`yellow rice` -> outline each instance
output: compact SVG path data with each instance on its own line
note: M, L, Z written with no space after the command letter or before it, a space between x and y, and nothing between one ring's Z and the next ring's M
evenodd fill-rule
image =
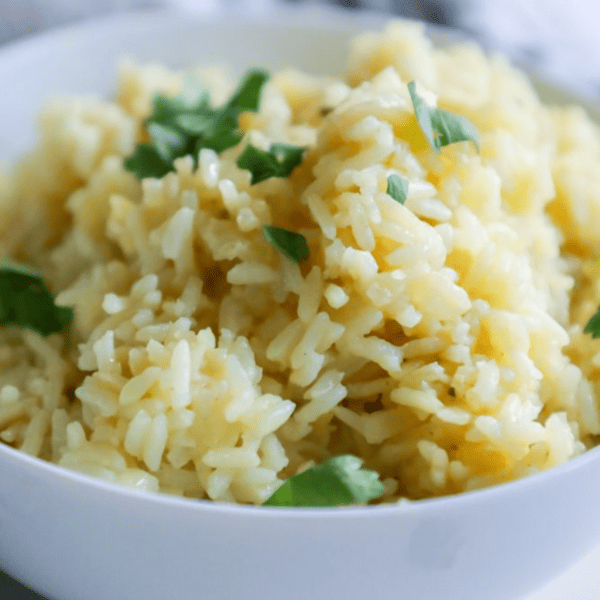
M380 474L387 487L383 501L453 494L504 482L559 465L594 445L600 432L600 343L581 331L600 302L600 134L581 108L543 106L526 77L498 56L488 57L472 43L441 50L433 47L418 23L392 22L383 33L362 35L355 41L343 79L317 78L291 70L275 73L264 89L259 112L243 114L244 141L219 155L203 148L195 170L191 156L177 160L175 173L139 182L122 165L144 135L142 123L158 90L177 96L186 75L157 67L122 63L116 99L61 98L41 115L39 145L0 181L0 253L40 269L60 304L74 307L75 318L68 335L41 336L9 325L0 329L0 440L25 452L93 476L142 489L220 501L260 504L288 477L335 454L353 453ZM406 85L413 79L428 102L469 118L481 133L480 151L466 141L433 152L419 130ZM291 176L250 185L250 173L235 162L248 142L262 149L279 141L310 148ZM310 259L298 266L267 243L261 231L267 223L299 232L309 241ZM209 85L215 106L227 98L237 83L219 71L205 69L195 73ZM404 206L386 195L387 176L397 173L410 181Z

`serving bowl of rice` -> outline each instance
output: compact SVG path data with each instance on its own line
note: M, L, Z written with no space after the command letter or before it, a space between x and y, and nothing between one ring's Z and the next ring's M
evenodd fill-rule
M2 569L52 599L279 598L514 599L549 580L598 542L600 486L598 356L593 324L600 299L596 257L600 247L600 133L584 110L569 104L543 103L528 78L505 59L417 23L335 13L288 11L268 16L137 14L69 29L12 45L0 56L0 74L15 90L3 102L0 155L8 166L0 175L1 265L3 325L0 332L0 554ZM350 497L327 503L332 472ZM41 322L20 308L31 302L38 316L41 296L51 305Z

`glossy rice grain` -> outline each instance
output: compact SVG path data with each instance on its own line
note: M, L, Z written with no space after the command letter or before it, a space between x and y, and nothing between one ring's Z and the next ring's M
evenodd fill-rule
M382 33L359 36L340 79L316 78L290 70L271 75L257 113L243 113L240 122L246 135L240 144L219 154L203 148L196 169L191 157L181 158L164 178L138 181L122 163L146 137L143 125L157 91L176 96L184 84L185 74L123 62L115 100L60 99L40 116L40 143L3 182L0 227L2 253L40 269L60 304L75 307L70 335L43 337L8 326L0 329L0 439L11 446L64 466L128 486L217 501L262 504L285 479L333 455L354 454L379 473L386 489L383 502L451 494L504 482L558 465L590 448L600 432L597 372L599 343L581 331L600 302L597 255L600 250L600 135L582 109L543 107L526 77L500 57L487 57L472 44L436 50L415 23L394 22ZM407 85L413 79L424 101L468 118L480 133L479 150L469 141L432 150L418 125ZM250 173L235 164L248 142L265 151L274 142L306 147L302 163L287 178L269 178L252 186ZM301 233L309 245L309 258L297 264L264 239L265 224ZM214 106L223 102L237 85L222 72L199 70L195 75L209 85ZM404 204L385 193L392 174L409 180Z

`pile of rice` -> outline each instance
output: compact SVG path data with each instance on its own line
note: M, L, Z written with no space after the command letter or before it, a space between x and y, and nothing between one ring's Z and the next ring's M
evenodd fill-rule
M488 57L472 44L436 50L417 23L394 22L382 33L362 35L353 45L344 79L317 78L291 70L271 74L258 113L243 113L244 141L219 155L203 148L195 170L191 156L176 160L176 171L160 179L137 180L122 164L145 134L143 124L157 91L177 96L187 76L155 66L122 65L116 100L59 99L41 115L39 147L0 179L0 253L40 269L59 304L74 307L74 320L68 335L43 336L8 325L0 329L0 440L25 452L93 476L137 488L218 501L260 504L287 478L333 455L354 454L379 473L386 486L383 502L446 495L505 482L561 464L595 444L600 433L600 343L581 331L600 302L600 226L600 132L580 108L543 107L525 76L499 57ZM454 143L437 153L429 147L417 124L407 85L413 79L428 102L471 119L482 135L479 152L472 142ZM261 149L279 141L309 148L291 176L250 185L250 173L235 162L249 141ZM298 266L265 240L262 229L267 223L304 234L311 258ZM207 68L196 73L210 87L213 106L226 100L238 83L221 71ZM387 177L395 173L410 181L404 206L386 194Z

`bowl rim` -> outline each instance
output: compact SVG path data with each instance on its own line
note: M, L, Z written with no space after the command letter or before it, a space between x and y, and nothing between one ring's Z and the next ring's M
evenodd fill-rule
M170 20L180 20L215 23L227 27L243 24L250 19L263 25L290 28L313 28L357 35L375 29L379 30L394 18L423 24L427 32L434 36L434 43L471 42L477 44L489 56L497 54L508 58L510 63L524 71L536 86L549 87L560 96L562 102L573 100L600 120L600 97L585 92L564 80L549 76L524 59L511 58L489 41L472 31L460 29L452 26L427 22L421 19L392 14L383 10L371 9L349 10L337 5L320 3L284 4L276 0L267 0L266 4L233 6L214 3L164 7L143 7L121 11L117 13L93 16L58 25L39 32L35 31L0 44L0 64L6 60L28 61L33 55L57 45L64 39L73 39L90 35L106 34L114 26L125 27L131 24L139 27L142 23L150 25L164 23Z
M322 30L339 31L345 33L350 29L366 32L372 27L381 27L394 18L422 23L439 31L457 32L457 29L444 25L433 24L414 18L395 15L373 9L361 9L358 14L336 5L308 3L304 5L272 3L268 0L265 6L244 5L239 6L211 4L188 6L140 7L102 15L97 15L64 23L38 31L34 31L13 39L0 43L0 60L5 60L8 55L36 51L34 46L42 44L55 45L67 37L77 38L97 34L109 34L114 27L124 27L131 24L137 27L148 24L153 25L160 25L170 20L184 22L218 23L225 26L234 26L248 22L248 20L265 25L275 25L287 28L315 28Z
M89 491L98 492L158 506L166 506L196 512L204 511L255 517L308 519L333 518L381 517L415 513L437 513L459 505L486 502L488 498L517 494L530 488L580 470L585 470L592 461L600 460L600 446L594 447L558 466L511 481L457 494L414 500L400 499L396 502L372 506L351 506L318 508L272 507L238 504L175 496L162 492L151 492L128 487L97 478L27 454L0 441L0 462L9 461L18 467L26 467L32 477L39 479L50 477L58 483L62 481L74 486L81 486ZM335 31L352 35L379 29L396 16L371 10L352 13L336 6L311 4L302 6L280 4L266 12L255 9L224 7L212 4L208 10L191 11L183 9L175 10L171 8L133 10L78 21L6 42L0 48L0 69L5 62L28 61L37 54L48 51L60 44L64 38L75 39L90 35L109 35L111 28L148 25L192 19L204 24L208 22L234 26L251 19L262 27L280 26ZM568 90L529 69L526 65L514 63L532 77L535 85L545 85L559 93L564 99L575 101L597 115L600 105L596 100ZM454 28L402 17L403 19L424 24L427 31L434 34L434 42L473 41L467 33ZM293 25L289 21L290 15L294 17ZM489 47L483 50L490 53Z
M594 462L600 461L600 446L596 446L557 466L514 480L482 488L450 495L414 500L402 498L395 502L378 505L357 505L334 507L277 507L229 503L171 495L167 493L142 490L114 483L73 470L25 453L0 442L0 461L9 460L17 468L26 467L30 477L40 480L49 478L53 480L52 485L57 485L62 481L71 486L79 486L87 491L126 499L132 502L187 510L193 512L215 512L240 516L275 518L290 517L294 519L349 518L380 517L409 515L417 512L421 516L431 516L457 508L461 505L485 504L490 497L499 501L502 497L522 494L542 484L551 485L553 481L564 476L585 470Z

